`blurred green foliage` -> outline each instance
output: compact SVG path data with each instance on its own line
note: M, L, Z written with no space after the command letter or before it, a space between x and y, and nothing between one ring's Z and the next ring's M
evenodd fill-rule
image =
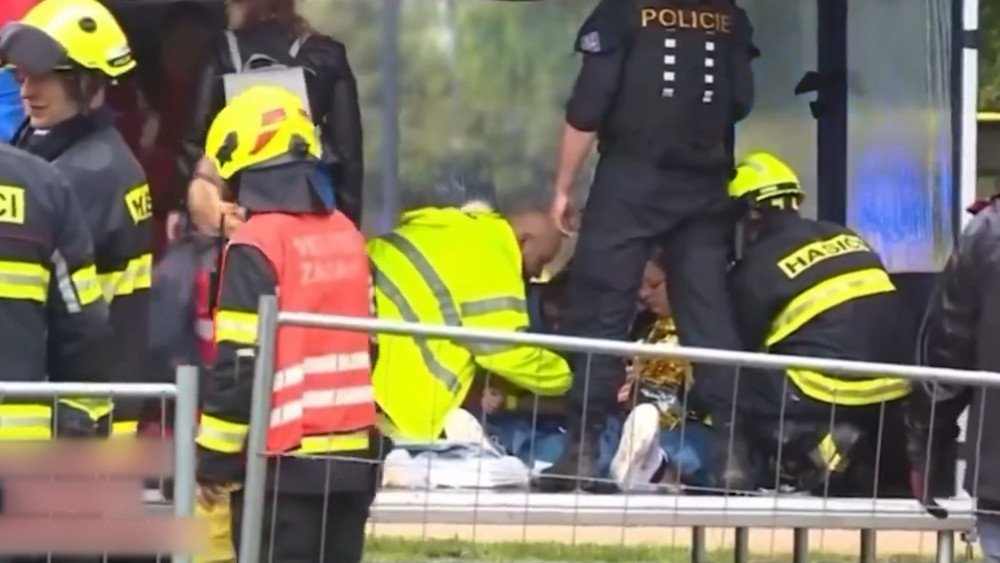
M996 111L1000 111L1000 3L993 0L981 0L980 5L980 85L980 108Z

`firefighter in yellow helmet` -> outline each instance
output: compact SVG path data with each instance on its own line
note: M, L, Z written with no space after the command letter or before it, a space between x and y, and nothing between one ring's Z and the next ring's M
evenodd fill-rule
M198 437L198 479L203 501L223 500L227 486L241 481L254 375L252 351L257 341L257 309L261 296L277 295L279 309L364 317L372 315L371 273L362 235L348 218L332 204L333 187L312 122L295 94L275 86L254 86L234 98L215 118L208 132L205 153L248 214L248 220L232 234L224 254L215 323L216 363L207 379ZM375 419L369 339L364 333L285 327L277 334L274 385L267 437L267 451L288 457L271 458L267 487L269 492L263 519L261 558L279 561L324 561L349 563L361 560L369 507L374 497L376 440L372 435ZM233 531L238 533L242 514L242 491L232 492Z
M738 259L729 276L742 339L748 350L834 359L900 363L908 361L907 335L901 332L899 320L904 308L878 254L856 233L840 225L801 217L799 209L805 194L793 169L771 153L759 152L748 155L738 166L728 191L740 207ZM829 474L833 494L841 484L854 480L857 486L872 486L875 439L886 434L878 426L894 420L895 408L882 409L883 404L895 405L910 392L906 380L889 377L859 379L802 369L742 373L737 406L742 416L736 430L746 432L735 449L738 453L749 440L774 457L778 452L778 428L783 428L781 456L783 469L796 478L798 488L821 491ZM889 456L892 448L883 444L882 457ZM764 478L773 487L774 472ZM856 489L845 493L871 495Z
M109 11L96 0L42 0L18 22L12 22L0 29L0 61L17 76L28 119L16 137L15 145L53 163L69 181L85 211L87 222L94 242L96 267L115 333L116 345L105 369L110 380L117 383L146 382L148 376L144 366L147 343L148 306L151 277L151 203L148 185L142 168L114 126L112 112L103 105L106 86L136 67L124 32ZM66 404L87 409L102 431L128 436L134 434L144 401L140 399L118 399L112 415L110 400L66 400ZM65 372L68 365L57 333L49 337L50 376L56 381L70 377Z

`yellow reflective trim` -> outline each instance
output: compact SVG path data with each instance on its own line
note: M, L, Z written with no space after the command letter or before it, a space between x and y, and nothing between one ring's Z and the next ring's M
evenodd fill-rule
M58 402L59 404L85 412L95 422L110 414L113 409L113 400L108 398L75 397L77 398L61 398Z
M813 319L824 312L851 300L875 294L891 292L896 289L885 271L877 268L871 268L834 277L816 285L794 298L775 319L765 345L769 347L783 340Z
M52 440L51 424L52 416L52 408L47 405L0 405L0 441L17 441Z
M257 338L258 313L221 309L215 314L215 343L230 342L245 345L255 345Z
M111 437L116 438L132 437L136 436L138 428L138 421L121 421L117 422L112 422L110 430Z
M95 266L92 265L82 268L71 274L71 279L79 297L80 305L85 306L94 303L103 296L102 287L98 279Z
M227 421L210 415L202 414L200 421L196 443L206 449L222 453L238 453L242 451L249 429L249 425Z
M125 196L125 203L133 223L137 224L152 217L152 201L150 191L148 184L142 184L127 192Z
M40 264L14 261L0 261L0 298L37 301L43 303L47 301L50 274L49 270Z
M910 382L905 379L887 376L861 379L832 377L815 371L791 368L786 371L787 375L802 393L817 401L844 406L866 406L899 399L910 393Z
M128 295L140 290L151 288L152 270L152 256L150 252L139 256L129 261L124 270L98 274L98 278L102 287L105 299L110 303L115 297Z
M823 462L828 470L834 472L843 472L846 468L846 459L840 454L835 442L832 434L828 433L819 444L818 449Z
M322 453L367 450L370 444L370 436L368 430L358 431L359 432L340 434L334 434L323 436L309 436L303 438L299 447L291 452L304 454L313 453Z

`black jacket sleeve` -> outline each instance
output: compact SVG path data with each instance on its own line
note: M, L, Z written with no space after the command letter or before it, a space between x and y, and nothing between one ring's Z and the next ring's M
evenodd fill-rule
M630 39L630 29L627 23L623 3L616 0L602 0L581 27L576 40L575 51L584 54L581 69L566 107L566 123L581 131L596 131L610 111L615 100L622 70Z
M219 299L219 308L215 319L217 352L216 363L206 379L198 441L198 482L220 484L240 481L242 477L242 454L249 425L256 337L258 303L262 296L276 294L277 280L269 262L259 250L247 245L232 245L227 250Z
M54 208L54 249L51 257L52 281L50 286L49 317L49 358L50 374L55 381L108 382L109 375L106 369L113 334L109 322L109 307L104 299L94 264L94 250L89 228L80 204L72 188L60 177L51 190Z
M983 292L986 288L983 268L989 267L989 260L984 251L995 239L998 226L996 212L991 209L978 214L962 233L950 257L929 305L918 339L918 361L922 365L960 369L973 369L977 366L976 349L976 337ZM956 420L969 404L973 394L972 386L925 382L916 386L907 402L904 416L907 429L907 447L911 462L920 468L925 461L927 448L951 439Z
M322 119L326 136L338 160L335 177L337 189L337 207L360 229L363 207L363 185L364 173L363 150L363 137L357 84L343 45L326 37L319 37L313 41L322 42L327 59L325 63L334 69L330 73L333 81L330 87L330 98L326 104L326 112Z

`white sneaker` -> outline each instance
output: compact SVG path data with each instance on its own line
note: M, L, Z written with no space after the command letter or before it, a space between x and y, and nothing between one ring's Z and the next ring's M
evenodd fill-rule
M489 438L478 420L470 413L464 409L456 408L447 415L444 426L445 437L450 442L481 446L488 452L499 456L503 455Z
M650 481L665 460L665 455L659 445L660 427L660 417L658 409L653 404L640 404L635 407L624 422L618 448L611 462L610 475L622 491L653 491L657 488Z

